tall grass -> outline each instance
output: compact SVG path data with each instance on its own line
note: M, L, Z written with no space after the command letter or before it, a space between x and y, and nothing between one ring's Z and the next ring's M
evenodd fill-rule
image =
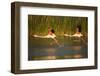
M36 15L28 15L28 26L29 34L33 33L36 34L42 35L46 35L48 30L48 26L50 26L54 29L56 34L59 35L61 35L65 33L70 34L74 34L76 29L76 26L79 25L82 27L82 33L87 34L88 30L88 18L86 17L75 17L61 16L50 16Z

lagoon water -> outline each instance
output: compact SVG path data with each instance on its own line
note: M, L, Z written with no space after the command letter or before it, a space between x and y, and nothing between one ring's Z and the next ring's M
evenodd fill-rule
M60 36L56 38L60 44L62 46L58 46L53 40L54 39L46 39L38 38L30 37L28 41L28 60L48 60L63 59L72 59L87 58L88 56L88 50L87 46L88 47L82 40L78 38L75 38L65 37ZM51 44L52 42L52 46Z

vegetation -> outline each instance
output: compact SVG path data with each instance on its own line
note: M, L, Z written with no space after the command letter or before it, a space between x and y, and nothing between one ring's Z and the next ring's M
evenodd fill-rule
M28 15L28 24L29 36L31 34L46 35L48 30L48 26L50 26L54 29L56 34L59 35L61 35L65 33L70 34L74 34L76 30L76 28L79 24L82 28L82 32L83 34L87 34L88 30L87 31L88 25L88 18L86 17L75 17L61 16L50 16L36 15Z

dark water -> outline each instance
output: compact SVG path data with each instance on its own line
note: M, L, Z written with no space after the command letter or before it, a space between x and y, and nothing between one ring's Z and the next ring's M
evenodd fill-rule
M28 49L28 60L47 60L62 59L74 59L85 58L89 57L87 56L88 48L87 50L87 45L86 43L88 42L85 42L81 39L77 38L63 37L61 37L57 38L58 41L61 46L59 46L54 42L55 41L51 39L47 39L35 38L31 37L29 40Z

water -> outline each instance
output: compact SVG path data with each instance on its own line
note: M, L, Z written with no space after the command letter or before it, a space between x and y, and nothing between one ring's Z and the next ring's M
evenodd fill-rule
M53 41L55 40L49 39L34 38L32 37L30 38L28 44L29 42L28 47L28 60L48 60L63 59L73 59L86 58L88 57L87 54L88 51L86 43L88 42L83 43L85 42L81 39L77 38L64 37L60 36L57 38L57 39L59 43L61 46L59 46ZM51 44L52 42L52 46Z

